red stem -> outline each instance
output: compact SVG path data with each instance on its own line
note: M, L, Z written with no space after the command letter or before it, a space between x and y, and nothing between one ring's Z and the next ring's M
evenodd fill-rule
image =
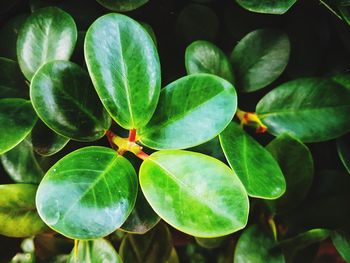
M149 156L149 155L142 151L140 151L136 156L143 160L147 159Z
M130 129L129 134L129 136L128 141L131 142L135 142L136 140L136 129L132 128L134 129Z
M107 130L105 135L106 135L107 138L110 145L112 149L117 150L117 146L113 143L113 139L116 135L110 130Z

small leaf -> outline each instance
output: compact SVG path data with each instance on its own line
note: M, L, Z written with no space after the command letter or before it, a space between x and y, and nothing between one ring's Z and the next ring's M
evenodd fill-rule
M32 146L29 141L25 139L13 149L5 153L0 156L1 162L5 170L12 180L18 183L28 183L39 184L44 174L34 154Z
M110 127L111 123L110 117L104 109L94 89L88 74L79 66L69 61L51 61L42 66L37 72L33 78L30 89L30 94L34 108L40 117L45 123L49 127L59 134L72 139L80 141L93 141L103 137L106 131Z
M4 153L12 149L18 144L29 134L35 123L37 119L35 112L30 101L16 98L17 99L0 99L0 154Z
M234 263L283 263L285 262L283 254L278 250L270 250L275 246L276 242L273 238L271 234L262 229L255 224L244 230L244 231L238 240L235 251L234 258Z
M137 190L137 179L136 174L131 164L123 157L118 155L111 149L103 147L86 147L69 154L56 163L47 173L39 186L36 201L38 211L42 219L54 230L68 237L76 239L92 239L105 236L111 233L121 226L127 218L131 212L136 200Z
M104 239L94 239L96 240L84 241L79 241L76 249L77 253L73 250L67 262L68 263L96 262L97 263L101 262L116 263L123 263L121 259L117 253L114 248L109 242Z
M288 36L283 32L273 29L260 29L249 33L235 46L231 55L231 62L237 81L238 88L243 92L250 92L258 90L265 87L270 84L280 76L286 67L289 59L290 51L290 42Z
M235 88L227 81L214 75L206 74L194 74L179 79L171 83L162 90L157 109L153 117L146 127L142 128L139 132L139 136L143 144L154 149L180 149L192 147L203 143L212 139L225 129L232 119L237 107L237 98Z
M145 4L150 0L97 0L98 4L99 3L106 8L110 9L111 10L121 12L130 11L136 9Z
M86 35L85 42L85 56L90 75L99 96L105 107L115 121L125 129L140 128L147 124L155 110L159 95L161 82L160 81L160 67L158 55L154 43L152 39L141 25L132 19L120 14L108 14L95 21L89 29Z
M350 173L350 145L349 141L350 135L348 134L337 139L337 148L338 154L344 166L349 173Z
M28 237L44 231L47 227L42 221L37 213L35 205L35 194L38 186L27 184L9 184L7 185L0 185L0 234L11 237Z
M187 74L204 73L209 73L223 78L227 80L232 83L234 82L234 78L232 68L230 63L227 57L222 50L213 44L207 41L199 40L194 42L186 48L185 58L185 62Z
M19 31L17 42L17 55L20 67L26 78L30 81L40 66L51 60L68 60L72 54L77 40L77 30L73 19L70 15L56 7L47 7L35 11L26 21Z
M349 120L350 110L350 91L343 86L331 80L320 78L303 78L287 82L272 90L261 99L256 107L256 111L259 117L268 128L269 132L276 136L283 133L288 133L292 136L304 142L317 142L329 140L341 136L350 130L350 124Z
M350 262L350 238L349 234L347 234L340 232L333 232L332 235L331 234L333 244L336 248L338 252L346 262Z
M238 124L232 122L219 136L222 148L231 167L241 180L247 191L249 196L267 199L275 199L281 196L285 192L286 184L281 170L278 164L267 150L246 133Z
M286 191L283 196L276 200L269 202L270 205L279 212L287 212L298 206L306 196L312 184L314 171L313 159L310 150L301 142L286 134L285 134L279 136L268 144L266 148L276 160L279 164L281 168L286 181Z
M143 162L140 169L140 182L141 188L147 200L158 215L168 223L183 232L194 236L211 238L230 234L241 229L246 225L249 207L247 195L242 184L236 175L224 164L214 158L198 153L176 150L170 151L159 151L154 153Z
M166 263L170 256L172 247L171 240L171 235L167 227L163 224L159 224L158 226L147 233L143 235L139 235L129 234L124 238L120 246L119 252L122 259L124 263Z
M296 2L298 0L236 0L239 5L244 8L250 11L259 13L276 14L283 14L289 10Z

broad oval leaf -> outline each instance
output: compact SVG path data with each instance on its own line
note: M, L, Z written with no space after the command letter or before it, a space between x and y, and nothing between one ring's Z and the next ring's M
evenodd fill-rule
M77 40L77 29L73 19L70 15L58 8L54 7L48 7L37 10L30 16L28 18L20 30L17 41L17 56L20 67L26 78L30 81L40 66L51 60L68 60L72 54Z
M201 154L192 152L177 150L155 152L142 163L140 170L140 186L147 200L159 216L169 224L183 232L194 236L211 238L230 234L241 229L246 225L247 221L249 206L247 195L245 190L242 184L236 175L223 163L211 157Z
M349 141L350 137L350 134L347 134L337 139L337 148L338 154L344 166L349 173L350 173L350 145Z
M137 190L137 179L136 174L131 164L123 157L118 155L111 149L103 147L92 147L81 148L69 154L56 163L47 173L39 186L36 198L36 204L40 215L46 224L56 231L68 237L76 239L92 239L105 236L111 233L122 225L131 212L136 200Z
M296 3L297 0L236 0L239 5L246 9L250 11L259 13L276 14L283 14Z
M199 40L194 42L186 48L185 57L185 63L187 74L204 73L209 73L223 78L227 80L232 83L234 82L234 78L232 68L229 60L222 50L213 44L207 41Z
M106 240L101 238L102 239L98 239L87 241L78 241L78 246L71 253L67 263L80 263L84 262L99 263L105 262L112 263L123 263L121 259L117 253L112 245Z
M30 95L34 107L39 116L45 123L49 127L59 134L72 139L82 141L93 141L103 137L106 131L111 126L111 121L109 116L101 104L92 84L88 74L79 66L69 61L51 61L42 66L37 72L33 78L30 89Z
M349 120L350 110L350 90L343 86L331 80L320 78L303 78L287 82L272 90L261 99L257 105L256 110L259 117L268 128L269 132L276 136L283 133L288 133L292 136L304 142L317 142L329 140L341 136L350 130L350 124Z
M244 131L237 123L231 122L227 128L219 136L222 148L228 162L233 170L238 176L247 190L248 195L259 198L268 199L275 199L281 196L285 191L286 187L286 183L281 170L278 164L267 150Z
M161 82L160 79L160 64L156 48L152 39L141 25L132 19L120 14L108 14L96 20L89 29L86 35L84 48L86 61L91 78L102 102L107 110L115 121L125 129L140 128L146 125L150 119L156 107L159 95Z
M250 92L258 90L270 84L280 76L286 67L289 59L290 51L290 42L288 36L283 32L273 29L261 29L250 32L234 47L230 58L235 75L238 89L243 92Z
M145 4L150 0L97 0L98 4L99 3L106 8L110 9L110 10L122 12L126 11L130 11L136 9Z
M24 139L30 132L34 125L37 120L37 117L35 112L30 101L22 99L16 98L9 99L0 99L0 154L4 153L12 149Z
M1 162L5 170L12 180L18 183L28 183L39 184L44 174L34 154L32 144L26 139L25 139L13 149L5 153L0 156Z
M147 233L143 235L128 234L123 240L120 246L119 252L122 259L124 263L166 263L169 258L171 254L172 246L171 239L171 235L169 229L162 223Z
M171 83L162 90L157 108L153 117L146 127L142 128L139 132L139 136L142 143L147 146L154 149L180 149L192 147L203 143L212 139L225 129L235 114L237 107L237 98L235 89L228 81L216 76L202 73L187 76L179 79Z
M46 230L47 228L43 221L40 218L36 210L35 203L35 197L37 186L29 184L10 184L6 185L0 185L0 234L3 235L13 237L28 237L37 234Z
M269 143L266 148L276 160L279 164L281 168L286 181L286 192L279 198L268 203L279 212L287 212L298 206L306 196L312 184L314 171L313 159L310 150L303 143L287 134L284 134L279 136Z
M234 257L234 262L237 263L284 263L285 261L284 257L281 251L277 249L271 250L277 243L274 239L271 233L266 232L266 231L255 224L244 230L244 231L238 240L235 250Z
M339 232L337 231L338 232L333 232L331 236L333 245L334 245L338 252L346 262L350 262L350 238L348 233Z

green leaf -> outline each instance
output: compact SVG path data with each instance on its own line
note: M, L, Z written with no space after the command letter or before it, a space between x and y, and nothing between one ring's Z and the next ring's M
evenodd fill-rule
M329 140L341 136L350 130L350 124L349 120L350 110L350 91L343 86L331 80L320 78L303 78L287 82L272 90L261 99L256 107L256 111L259 117L268 128L269 132L276 136L285 132L298 139L304 142L317 142Z
M275 199L281 196L285 192L286 184L281 170L278 164L267 150L246 133L237 123L231 122L229 126L219 136L222 148L228 162L233 170L238 176L242 182L250 196L259 198L270 199Z
M49 128L40 120L39 119L33 128L31 132L31 138L30 138L34 149L36 153L37 153L44 156L49 156L54 154L60 151L69 142L69 138L64 137L58 134Z
M51 61L42 66L37 72L33 78L30 89L30 94L34 108L46 125L59 134L80 141L93 141L103 137L106 131L110 127L111 123L110 117L104 109L94 89L88 74L79 66L68 61Z
M97 0L98 4L99 3L106 8L110 9L111 10L121 12L130 11L136 9L145 4L150 0Z
M346 262L350 262L350 239L349 235L341 232L333 232L331 236L332 238L333 245L334 245L338 252Z
M232 83L234 82L234 78L232 68L230 62L227 57L222 50L213 44L207 41L199 40L194 42L186 48L185 57L185 62L187 74L204 73L209 73L223 78L227 80Z
M0 234L3 235L13 237L28 237L44 231L47 227L42 221L37 213L35 205L35 194L38 186L27 184L9 184L7 185L0 185Z
M140 185L147 200L159 216L169 224L183 232L194 236L211 238L230 234L241 229L246 225L247 221L249 206L247 195L242 184L236 175L223 163L211 157L201 154L192 152L176 150L155 152L142 163L140 170Z
M283 32L273 29L261 29L250 32L234 47L230 58L237 82L238 89L244 92L250 92L258 90L265 87L270 84L280 76L286 67L289 59L290 51L290 42L288 36Z
M168 263L180 263L178 255L175 248L173 247L171 251L171 253L167 261L165 262Z
M0 99L0 154L4 153L12 149L18 144L29 134L35 123L37 119L35 112L30 101L22 99L14 99Z
M25 139L13 149L5 153L0 156L1 162L5 170L12 180L18 183L28 183L39 184L44 174L34 154L32 145L29 141Z
M220 247L227 238L227 236L222 236L224 237L212 238L205 238L195 237L196 242L202 247L204 248L211 249L215 248Z
M287 134L282 134L268 144L266 148L276 160L279 164L281 168L286 181L286 191L284 195L278 199L268 203L278 212L287 212L295 208L303 201L311 187L313 180L314 169L313 160L310 150L303 143Z
M289 10L296 2L298 0L236 0L239 5L244 8L250 11L259 13L276 14L283 14Z
M271 233L267 233L267 232L256 225L252 225L244 231L238 240L235 251L234 258L234 263L283 263L285 262L283 254L278 250L270 250L275 246L276 242L273 238Z
M51 60L68 60L72 54L77 40L77 30L73 18L65 12L55 7L50 7L37 10L30 16L28 18L20 30L17 41L17 55L20 67L26 78L30 81L40 66Z
M228 81L216 76L202 73L187 76L179 79L171 83L162 90L161 93L158 106L153 117L146 127L142 128L139 132L139 136L143 144L154 149L179 149L192 147L203 143L212 139L225 129L234 116L237 106L237 98L235 89Z
M129 216L120 229L132 233L143 234L151 229L160 221L160 217L156 214L148 203L143 194L141 190L139 189L136 202L134 208Z
M19 68L17 62L6 58L0 57L0 98L28 98L28 89L25 85L25 81Z
M121 226L127 218L131 212L136 200L137 190L137 179L136 174L131 164L124 157L117 155L114 150L103 147L85 147L67 155L55 164L47 173L39 186L36 201L38 211L42 219L54 230L70 238L79 239L92 239L105 236L111 233Z
M152 39L156 47L157 47L157 39L154 31L152 27L150 27L152 26L144 22L140 22L140 23L144 28L150 36Z
M114 248L109 242L104 239L94 239L96 240L84 241L79 241L77 248L77 253L73 250L67 262L68 263L94 262L99 263L99 262L118 263L123 263L121 259L117 253Z
M348 134L337 139L337 148L338 154L343 164L348 172L350 173L350 145L349 141L350 135Z
M95 21L89 29L86 35L85 42L85 57L91 78L103 104L114 120L125 129L140 128L147 124L155 110L159 95L161 82L160 81L160 67L158 55L154 43L152 39L141 25L132 19L120 14L108 14Z
M350 89L350 74L337 74L333 76L332 75L332 80L333 80L338 83L342 85L348 89Z
M163 224L159 224L158 226L147 233L143 235L139 235L129 234L124 238L120 246L119 252L122 259L124 263L165 263L169 258L171 254L172 247L171 240L171 235L167 227Z

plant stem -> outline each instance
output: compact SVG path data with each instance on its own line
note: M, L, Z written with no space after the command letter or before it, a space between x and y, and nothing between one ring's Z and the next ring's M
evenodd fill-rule
M262 123L262 122L256 113L252 112L246 112L239 109L237 109L236 115L239 120L240 120L241 126L248 125L246 126L250 126L256 128L256 133L263 133L267 131L267 126Z
M135 130L134 128L130 130L129 133L129 139L128 137L129 142L135 142L136 140L136 128Z

